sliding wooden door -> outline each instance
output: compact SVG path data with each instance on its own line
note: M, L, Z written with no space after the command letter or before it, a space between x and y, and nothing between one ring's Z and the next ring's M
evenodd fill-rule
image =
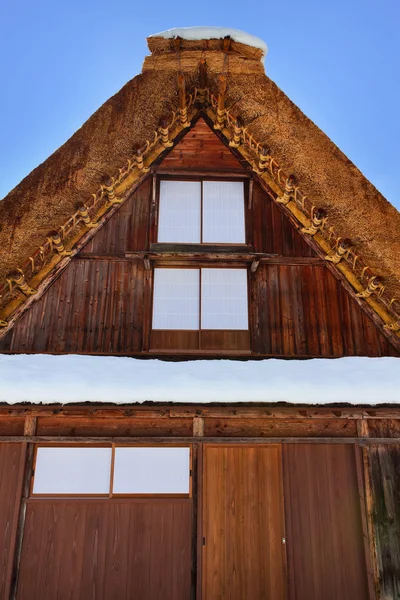
M245 447L240 446L222 447L205 445L204 450L202 526L203 544L202 567L202 600L280 600L286 597L285 542L281 458L281 448L276 445Z

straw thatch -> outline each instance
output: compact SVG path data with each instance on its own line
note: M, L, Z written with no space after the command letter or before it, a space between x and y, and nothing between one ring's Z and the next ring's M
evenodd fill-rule
M261 51L239 43L231 42L228 52L223 52L223 40L182 41L178 44L172 40L149 38L149 46L153 53L145 61L142 74L133 79L111 98L60 148L21 182L0 204L0 280L24 262L44 241L49 230L58 228L73 212L78 201L84 201L97 190L105 175L115 173L132 154L133 148L144 144L158 126L160 118L177 107L177 71L185 73L187 89L198 84L198 66L201 59L206 61L209 87L216 93L218 74L227 74L227 104L234 113L241 116L250 133L268 147L287 173L294 173L302 190L315 205L328 209L330 223L341 236L351 238L360 254L377 274L384 274L386 286L396 295L400 296L400 215L325 134L308 119L265 74L260 59Z

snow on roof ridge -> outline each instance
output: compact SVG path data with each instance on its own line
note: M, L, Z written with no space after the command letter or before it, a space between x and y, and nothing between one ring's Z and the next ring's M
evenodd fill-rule
M149 37L162 37L166 39L171 39L179 37L183 39L190 40L217 39L223 38L229 36L235 41L253 47L257 48L263 51L263 60L266 57L268 50L266 43L261 39L255 36L239 30L225 27L211 26L195 26L189 27L173 28L165 31L150 35Z
M345 403L356 405L400 404L399 394L400 384L400 358L380 358L348 357L333 359L290 360L272 359L258 361L212 360L181 362L165 362L157 359L143 360L124 357L72 355L0 355L0 403L11 404L25 402L36 404L83 402L131 403L152 402L208 403L213 402L285 402L295 404L317 405Z

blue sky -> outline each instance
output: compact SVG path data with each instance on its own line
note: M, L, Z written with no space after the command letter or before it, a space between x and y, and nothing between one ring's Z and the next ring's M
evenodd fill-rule
M2 84L0 99L0 198L71 136L98 107L140 71L143 59L147 52L145 38L149 34L173 27L197 25L218 25L240 29L263 38L270 47L266 62L266 72L281 88L348 156L387 198L400 209L400 195L397 177L400 161L399 75L400 47L398 36L400 21L400 3L396 0L339 0L333 2L305 0L226 2L155 1L97 0L13 0L1 3L0 73Z

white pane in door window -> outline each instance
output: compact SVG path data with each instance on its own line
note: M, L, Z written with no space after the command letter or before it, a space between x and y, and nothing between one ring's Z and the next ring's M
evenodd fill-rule
M202 329L233 330L248 330L247 269L202 269L202 276L201 303L202 307L201 324Z
M158 234L158 242L191 243L200 243L201 190L201 182L177 181L170 181L162 180L160 183L160 200Z
M208 181L203 182L203 243L245 243L244 202L244 182Z
M199 330L199 269L165 269L155 268L154 274L153 315L153 329L176 330Z
M116 447L115 452L113 494L189 494L190 466L190 448L170 448L150 447L120 448Z
M65 447L61 448L51 447L39 447L37 453L34 479L33 494L108 494L110 486L111 457L112 453L111 448L75 448Z

